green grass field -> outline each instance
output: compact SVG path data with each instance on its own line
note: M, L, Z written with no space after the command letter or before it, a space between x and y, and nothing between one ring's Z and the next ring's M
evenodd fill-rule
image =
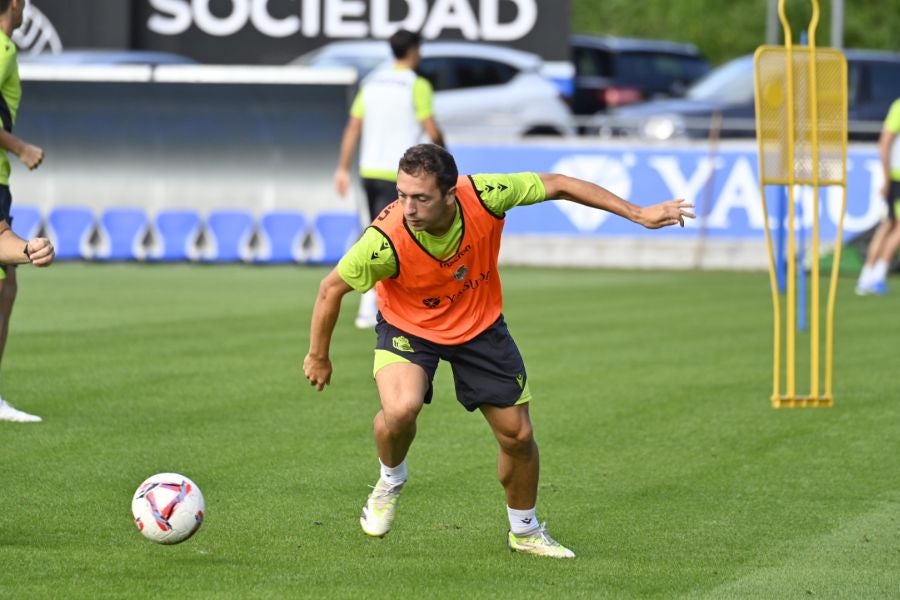
M554 536L579 554L572 562L513 555L506 550L504 497L495 474L496 445L483 419L456 405L447 366L439 370L434 404L423 411L394 530L383 540L365 538L358 526L359 511L378 470L369 428L378 403L371 377L373 334L351 327L357 298L348 298L333 342L334 384L319 395L308 386L299 367L307 347L309 313L323 269L59 264L48 270L20 269L20 297L3 371L2 395L19 407L45 417L41 425L0 424L0 598L362 598L896 598L900 596L900 429L897 369L899 295L858 299L850 279L840 282L834 409L771 409L771 304L766 274L504 269L506 317L528 364L536 434L543 456L538 512ZM131 524L130 497L143 478L160 471L180 471L198 482L207 499L207 520L194 538L178 546L162 547L145 540Z

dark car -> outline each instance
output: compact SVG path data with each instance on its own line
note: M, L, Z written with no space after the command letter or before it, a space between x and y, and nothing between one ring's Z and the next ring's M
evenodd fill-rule
M571 41L572 62L575 68L575 81L572 108L575 115L591 115L609 108L660 97L681 96L690 84L710 71L709 63L694 45L664 41L604 36L573 35Z
M603 134L661 140L684 138L708 138L715 131L721 137L755 137L754 78L753 55L745 55L722 65L694 84L686 93L684 98L648 102L621 108L608 115L598 115L598 129ZM876 51L848 49L844 51L848 66L848 136L851 141L870 141L878 138L882 123L892 102L900 96L900 54Z

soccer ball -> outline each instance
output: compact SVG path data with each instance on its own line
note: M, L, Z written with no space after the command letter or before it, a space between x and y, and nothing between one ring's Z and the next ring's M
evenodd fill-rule
M200 527L203 521L205 508L204 498L199 488L191 479L176 473L160 473L147 478L137 489L132 499L132 511L134 523L144 536L152 541L162 544L177 544L190 538Z

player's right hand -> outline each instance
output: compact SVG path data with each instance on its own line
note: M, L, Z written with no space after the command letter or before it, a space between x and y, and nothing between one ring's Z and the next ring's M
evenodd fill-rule
M26 143L19 155L19 157L23 164L30 170L36 169L43 162L44 152L42 148Z
M327 358L318 358L308 354L303 361L304 374L312 386L316 387L317 391L322 391L330 382L332 371L332 366L331 361Z

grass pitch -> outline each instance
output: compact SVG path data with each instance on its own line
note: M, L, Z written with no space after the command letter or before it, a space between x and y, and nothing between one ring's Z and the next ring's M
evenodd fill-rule
M857 299L849 279L840 283L834 409L771 409L771 305L765 274L503 269L507 321L526 359L534 400L532 415L543 458L538 513L554 536L579 554L572 562L513 555L506 550L504 497L495 474L496 445L484 421L456 405L446 365L438 373L434 404L423 411L394 530L385 539L367 539L358 528L358 513L378 470L369 428L378 403L371 377L373 334L352 328L357 299L348 298L332 344L333 385L319 395L307 385L299 365L306 351L310 310L323 269L59 264L46 271L20 268L20 295L2 375L3 397L46 420L39 425L0 424L0 598L137 598L161 594L203 598L531 598L653 597L658 598L887 598L900 596L900 426L897 391L900 295ZM130 522L130 496L143 478L160 471L180 471L198 482L207 499L207 519L197 536L179 546L160 547L144 539Z

